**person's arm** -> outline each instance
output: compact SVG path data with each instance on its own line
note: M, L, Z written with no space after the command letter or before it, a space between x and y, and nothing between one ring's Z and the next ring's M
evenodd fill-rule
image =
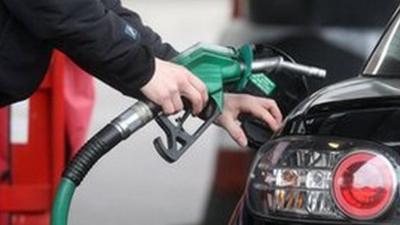
M164 60L169 60L174 57L178 55L178 51L176 50L168 43L163 42L162 38L148 26L144 25L139 15L135 12L126 8L121 4L120 0L115 0L116 2L112 9L114 12L120 16L130 24L134 24L137 29L142 36L142 42L150 48L151 48L154 53L156 57ZM105 1L111 1L109 0L102 0Z
M180 96L184 96L192 100L193 108L198 109L202 108L207 100L207 94L205 86L191 73L182 67L156 60L152 48L147 44L146 37L139 32L141 25L127 22L110 9L120 3L116 0L107 1L107 6L99 0L4 0L6 7L21 24L25 26L30 33L38 39L51 44L51 46L60 50L66 54L82 68L126 95L133 97L142 96L141 93L162 107L165 113L172 113L180 110L182 104ZM164 76L169 78L166 83Z
M3 0L7 8L34 36L43 41L50 43L54 47L62 51L80 66L84 69L123 93L130 96L137 96L140 88L151 79L154 69L154 56L151 49L146 45L141 42L141 35L135 30L136 28L130 25L111 10L108 10L101 1L95 0L70 0L66 1L54 0Z

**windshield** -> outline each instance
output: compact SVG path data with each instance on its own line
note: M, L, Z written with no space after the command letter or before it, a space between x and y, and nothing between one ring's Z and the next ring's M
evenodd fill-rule
M400 77L400 14L398 9L395 15L392 19L384 34L381 39L379 43L372 54L364 70L363 75L395 76Z

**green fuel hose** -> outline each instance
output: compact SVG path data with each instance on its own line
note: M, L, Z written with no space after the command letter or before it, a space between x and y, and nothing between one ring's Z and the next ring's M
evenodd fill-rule
M66 178L63 178L58 189L58 191L55 198L53 207L52 212L51 224L54 225L67 225L68 223L68 219L69 211L71 203L76 187L75 183L70 180Z

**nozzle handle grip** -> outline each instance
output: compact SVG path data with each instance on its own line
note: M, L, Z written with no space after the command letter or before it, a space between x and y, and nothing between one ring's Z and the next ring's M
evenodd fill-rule
M162 158L168 162L173 163L177 161L192 145L205 131L215 120L220 114L217 105L211 101L202 113L204 121L196 130L193 134L188 133L183 126L185 122L191 114L191 110L186 110L184 115L176 120L177 124L172 123L168 117L169 116L161 115L156 117L156 121L159 125L164 131L166 135L167 139L167 145L164 144L161 137L157 137L153 142L155 148Z

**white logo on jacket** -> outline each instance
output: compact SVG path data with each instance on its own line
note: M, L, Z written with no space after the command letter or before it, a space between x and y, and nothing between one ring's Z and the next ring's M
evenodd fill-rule
M133 39L136 40L137 40L138 36L138 34L137 30L136 30L129 25L126 25L125 28L124 32Z

